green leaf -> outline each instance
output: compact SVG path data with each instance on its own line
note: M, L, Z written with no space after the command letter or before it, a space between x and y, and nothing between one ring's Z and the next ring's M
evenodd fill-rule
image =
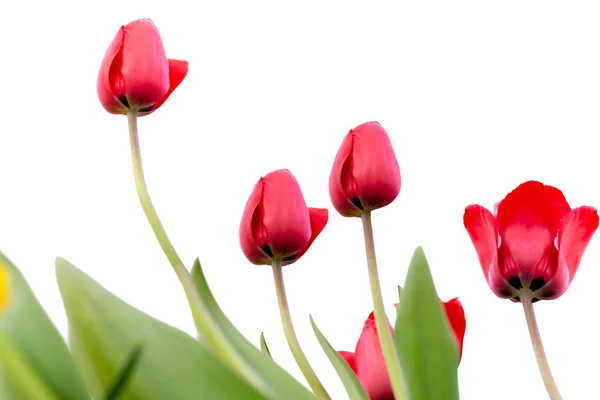
M0 331L0 359L3 366L3 375L7 378L7 382L10 382L8 392L7 390L8 397L2 397L3 400L9 399L40 400L58 400L59 396L55 394L45 380L41 378L37 372L19 349L12 342L6 333Z
M319 329L311 316L310 317L310 321L314 332L320 344L340 378L346 390L350 400L369 400L369 398L353 370L337 351L330 344Z
M264 332L261 332L260 341L260 343L261 351L266 354L271 358L272 358L270 351L267 344L264 336Z
M458 363L458 352L457 347L435 288L432 276L422 248L418 246L412 258L398 307L395 334L396 345L400 359L408 392L408 397L412 400L429 400L434 399L455 400L459 399L459 394L457 373Z
M313 400L317 397L279 366L266 354L262 352L244 337L236 328L222 311L210 290L198 259L196 259L192 269L192 277L200 296L224 334L245 361L253 368L256 373L264 379L265 388L262 391L267 394L270 399L277 400L281 399L292 400Z
M26 363L36 370L35 374L45 381L51 392L60 399L71 400L89 399L89 395L84 383L76 368L66 343L36 298L30 287L16 266L5 256L0 251L0 266L7 274L7 308L0 313L0 331L5 334L8 341L13 344Z
M130 353L127 358L124 365L118 373L113 383L108 391L106 396L106 400L117 400L123 391L129 381L131 376L140 359L142 353L143 347L140 345L136 345Z
M73 355L95 398L102 398L123 364L124 355L141 342L144 347L144 353L120 395L118 400L162 400L171 399L184 400L201 398L215 400L244 399L261 400L266 399L232 371L199 342L183 332L143 313L112 294L91 278L64 259L58 258L56 262L56 271L60 289L69 322L69 337Z

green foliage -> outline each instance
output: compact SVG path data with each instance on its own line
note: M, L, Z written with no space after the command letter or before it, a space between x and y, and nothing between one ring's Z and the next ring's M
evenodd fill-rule
M457 347L439 298L437 294L429 267L422 248L418 247L415 252L411 261L404 287L401 293L395 329L395 340L402 367L409 398L413 400L430 400L434 399L459 400L459 395L457 374L458 362L458 352Z

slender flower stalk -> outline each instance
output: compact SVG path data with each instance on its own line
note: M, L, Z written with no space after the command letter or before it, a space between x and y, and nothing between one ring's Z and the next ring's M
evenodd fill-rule
M363 210L361 216L363 227L368 267L368 271L371 290L374 308L375 322L385 362L387 368L395 399L402 400L406 398L405 391L405 386L400 363L394 343L392 334L388 326L388 322L384 307L383 297L381 291L378 273L371 217L371 212L367 210Z
M200 336L208 342L210 346L230 367L255 386L262 385L260 381L239 357L232 346L222 334L199 295L194 284L190 274L170 241L151 201L145 181L142 164L137 125L137 111L130 110L127 115L128 120L131 152L135 183L140 202L153 231L162 249L172 266L184 289L192 314L195 325Z
M276 291L282 324L285 336L289 347L295 360L313 392L319 399L330 399L330 397L312 368L299 343L293 327L283 279L281 261L275 258L272 263L272 267Z
M528 288L520 292L519 298L524 310L529 332L539 369L548 394L551 400L562 400L560 393L552 375L542 342L535 315L532 300L532 293Z

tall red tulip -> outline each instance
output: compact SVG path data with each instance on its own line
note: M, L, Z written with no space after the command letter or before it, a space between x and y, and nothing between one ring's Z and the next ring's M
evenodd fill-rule
M347 134L335 158L329 181L329 191L331 200L335 208L342 216L351 217L359 217L363 210L370 211L383 207L389 204L398 196L401 185L401 180L399 167L389 136L381 125L377 122L367 122L356 127Z
M188 62L171 59L167 59L159 31L150 19L141 19L122 26L111 43L102 61L101 67L98 75L97 86L98 95L101 103L108 112L114 114L126 114L130 109L138 112L139 116L150 114L161 106L187 75L188 67Z
M491 289L497 296L519 301L520 290L529 289L532 293L533 301L555 299L559 297L567 290L575 275L584 251L600 223L596 208L585 206L571 209L560 189L534 181L529 181L520 185L506 196L497 206L496 216L480 205L471 205L466 208L464 215L464 224L478 255L484 275Z
M392 389L380 344L377 329L375 323L374 313L371 313L364 324L362 332L359 338L354 352L343 351L339 351L339 353L353 370L357 376L363 387L371 400L394 400ZM463 308L459 300L456 298L446 302L442 302L450 325L456 339L459 350L459 354L462 354L463 339L466 327L466 321ZM393 331L391 325L388 324L391 331Z
M300 186L295 178L289 170L277 170L261 178L255 186L247 202L243 214L239 232L240 242L243 252L250 262L257 265L266 265L271 264L274 257L280 259L283 265L291 264L301 257L324 228L328 220L328 209L307 208Z

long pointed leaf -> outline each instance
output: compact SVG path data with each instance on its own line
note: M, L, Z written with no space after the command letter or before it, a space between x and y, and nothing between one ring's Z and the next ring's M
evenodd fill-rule
M350 400L369 400L368 396L354 372L348 364L334 348L330 344L319 329L311 316L310 317L310 321L314 332L320 344L340 378L349 396Z
M429 400L433 399L458 400L459 396L457 372L458 362L457 346L438 297L430 270L422 248L418 247L415 252L411 261L399 304L395 329L395 341L408 391L408 397L412 400Z
M270 392L268 397L274 400L315 400L315 395L297 381L283 369L279 366L267 355L259 350L240 333L223 312L219 306L210 289L207 282L198 259L196 259L192 269L192 277L198 290L199 294L224 334L247 363L254 368L257 374L265 379L265 384Z
M83 381L76 368L66 343L36 298L28 284L18 269L7 257L0 253L0 267L6 270L9 293L7 309L0 314L0 330L6 335L32 367L36 369L36 373L44 379L55 395L64 400L86 400L90 398Z
M106 396L106 400L117 400L123 391L130 379L140 359L143 349L142 345L136 345L127 357L125 363L121 369L118 373L116 378L108 391Z
M25 400L59 400L60 397L53 393L47 382L38 373L28 361L22 352L13 344L8 336L4 332L0 332L0 360L4 366L3 371L7 377L13 390L12 397Z
M265 339L263 331L262 333L261 331L260 342L261 351L266 354L271 358L272 358L271 354Z
M69 322L69 337L73 354L95 398L103 398L107 389L122 366L124 354L137 344L144 343L144 353L128 383L119 396L119 400L194 400L198 399L223 400L237 399L260 400L266 399L238 376L199 342L185 333L153 318L133 307L106 290L98 283L64 259L59 258L56 262L56 271L60 290Z

